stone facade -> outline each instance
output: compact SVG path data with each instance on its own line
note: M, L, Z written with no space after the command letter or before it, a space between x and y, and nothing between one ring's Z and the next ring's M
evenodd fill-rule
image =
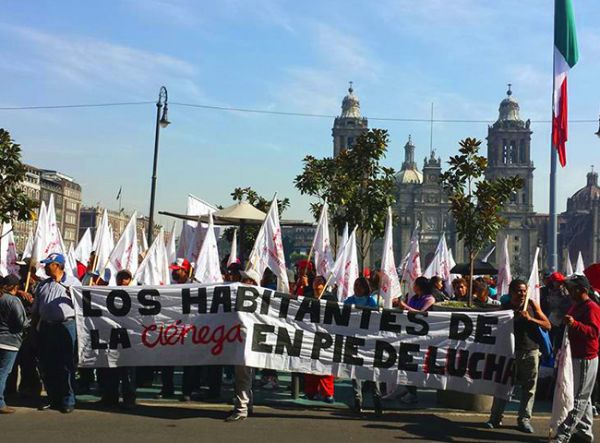
M361 116L360 109L360 103L358 98L355 94L351 82L347 94L344 98L342 104L342 111L341 115L335 118L332 130L332 134L334 146L334 156L336 156L344 149L350 148L354 143L357 137L368 130L368 119Z

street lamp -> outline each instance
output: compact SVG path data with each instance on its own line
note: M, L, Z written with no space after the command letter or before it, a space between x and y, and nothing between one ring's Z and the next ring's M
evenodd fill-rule
M151 188L150 207L148 229L147 236L148 244L151 245L153 240L154 214L155 195L156 189L159 140L160 128L166 128L170 123L167 117L168 113L168 95L166 87L162 86L159 92L159 97L156 104L157 108L155 136L154 155Z

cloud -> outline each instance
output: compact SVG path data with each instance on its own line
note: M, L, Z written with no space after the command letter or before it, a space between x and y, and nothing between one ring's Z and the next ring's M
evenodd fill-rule
M198 6L194 7L193 3L187 0L124 0L125 4L130 8L141 14L157 19L163 24L167 23L176 26L191 26L199 24L201 21L198 11Z
M10 32L13 38L18 38L26 45L27 51L21 59L16 61L21 65L26 65L40 72L51 73L66 81L84 86L95 88L99 85L124 87L129 91L145 91L148 86L154 86L155 78L188 80L187 88L190 89L189 79L197 72L195 66L183 60L165 54L147 51L80 36L51 34L25 27L11 26L4 26L4 30Z

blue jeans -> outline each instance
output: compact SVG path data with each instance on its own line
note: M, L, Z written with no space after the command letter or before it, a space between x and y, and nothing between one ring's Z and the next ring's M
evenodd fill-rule
M75 395L74 391L76 367L76 327L75 320L69 320L62 323L53 323L41 322L39 334L39 355L43 378L51 405L57 408L73 407L75 403Z
M17 351L12 351L8 350L0 349L0 408L6 407L6 404L4 400L4 393L6 385L6 381L11 372L18 353Z

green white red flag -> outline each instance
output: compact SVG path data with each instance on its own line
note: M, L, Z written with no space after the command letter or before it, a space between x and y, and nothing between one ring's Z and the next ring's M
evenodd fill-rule
M567 79L569 70L577 63L579 55L578 51L572 0L555 0L554 37L554 80L553 103L552 143L558 154L559 160L562 167L566 166L566 142L568 138L568 120Z

